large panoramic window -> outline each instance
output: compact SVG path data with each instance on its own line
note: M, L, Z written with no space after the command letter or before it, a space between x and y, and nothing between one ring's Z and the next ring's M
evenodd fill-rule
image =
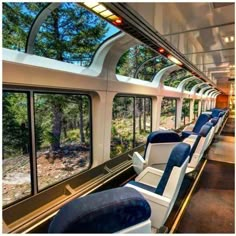
M3 92L3 177L3 206L8 205L37 192L50 186L88 169L91 163L91 123L90 100L89 95L75 94L44 93L31 91L27 92L16 92L7 90ZM30 111L30 107L34 108L34 112ZM33 163L37 163L37 169ZM31 188L36 192L32 193ZM35 125L31 129L31 124ZM32 152L36 149L36 153ZM33 178L35 182L31 182ZM33 183L37 185L33 187Z
M175 71L174 71L170 73L164 81L165 82L163 82L165 86L167 86L177 88L180 82L185 79L192 76L191 73L190 73L184 69L180 69Z
M187 83L185 86L185 90L187 91L191 91L191 90L196 84L200 83L200 81L195 79L192 80L188 82Z
M27 93L11 92L3 92L3 111L2 122L3 136L2 141L3 145L2 164L2 191L3 197L2 195L3 206L4 206L21 199L27 196L31 195L30 161L30 149L29 130L28 103L28 97Z
M41 2L26 2L28 3L22 2L2 2L2 39L3 47L24 52L25 52L26 43L29 31L36 17L41 10L49 4L45 2L39 3Z
M169 129L176 129L176 112L177 102L175 98L169 98L165 97L162 99L161 110L161 115L160 126Z
M144 45L138 45L136 46L131 48L123 54L118 63L116 69L116 74L117 74L138 79L151 82L156 74L162 69L173 64L173 63L164 57L148 47Z
M184 126L190 123L190 99L183 99L182 109L181 122L181 126Z
M115 157L124 153L140 145L145 143L148 135L151 131L151 98L136 97L120 96L115 96L113 103L112 119L111 140L111 158Z
M46 11L47 16L40 27L34 42L28 42L33 48L33 54L37 55L86 67L90 65L93 59L95 52L102 43L109 38L119 32L119 30L111 24L76 3L70 3L69 2L59 4L59 6L51 6ZM30 32L31 27L36 17L44 17L45 12L41 13L42 10L49 5L57 4L59 3L37 3L24 2L20 3L3 3L3 47L25 52L26 50L26 42ZM48 12L52 8L55 10Z
M91 162L90 121L90 104L88 96L84 95L54 94L35 93L34 97L35 103L35 120L37 151L37 163L38 183L38 187L40 190L55 183L88 169Z

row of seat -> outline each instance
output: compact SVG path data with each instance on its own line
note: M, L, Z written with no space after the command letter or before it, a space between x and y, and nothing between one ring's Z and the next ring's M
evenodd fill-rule
M133 165L135 170L138 174L134 181L130 181L126 186L95 193L82 198L76 199L64 206L54 218L49 227L49 233L151 233L151 227L159 228L163 226L170 213L178 195L185 174L195 169L205 151L210 144L214 136L219 130L218 126L222 125L223 120L227 116L228 112L217 109L214 109L210 112L201 114L192 129L185 129L180 136L175 131L157 131L153 132L148 136L145 150L143 158L137 151L133 155Z

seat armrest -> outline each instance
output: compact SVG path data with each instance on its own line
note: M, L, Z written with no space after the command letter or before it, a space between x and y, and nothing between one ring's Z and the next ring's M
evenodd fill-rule
M142 172L146 165L146 162L141 155L142 154L137 153L139 152L134 152L132 158L133 163L133 167L136 173L139 174Z
M142 194L145 199L149 202L150 201L156 204L162 205L163 206L168 207L171 201L169 198L165 197L155 193L149 191L134 185L128 183L128 184L125 185L125 187L130 187L135 189Z
M157 169L152 167L147 167L136 177L135 181L151 186L155 188L159 182L162 176L164 171L162 170Z
M199 135L191 135L189 136L183 140L183 143L187 143L188 144L192 147L196 140L198 136Z
M181 131L192 131L195 125L196 124L191 124L187 126Z

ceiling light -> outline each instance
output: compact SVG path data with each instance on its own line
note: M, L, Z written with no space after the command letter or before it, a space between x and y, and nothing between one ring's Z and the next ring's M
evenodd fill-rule
M167 58L176 64L182 66L183 65L182 62L181 62L176 58L169 54L167 57Z
M234 40L234 36L230 36L230 41L233 42Z
M113 13L111 11L107 10L102 12L101 11L100 15L106 18L107 17L113 15Z
M99 5L99 3L94 1L87 1L89 2L84 2L84 5L88 7L88 8L92 8L98 5Z
M91 9L97 13L103 12L103 11L107 10L106 7L102 6L104 5L99 5L95 7L93 9Z
M227 37L224 38L225 43L228 43L229 42L229 38Z
M164 53L166 51L162 48L160 48L157 50L161 53Z

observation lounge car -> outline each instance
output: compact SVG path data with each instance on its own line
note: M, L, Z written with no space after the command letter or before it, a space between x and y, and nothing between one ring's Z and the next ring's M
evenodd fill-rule
M230 1L224 2L107 2L101 3L92 1L78 2L33 2L3 1L2 6L2 191L2 233L13 233L235 233L235 176L234 171L235 139L235 3Z

